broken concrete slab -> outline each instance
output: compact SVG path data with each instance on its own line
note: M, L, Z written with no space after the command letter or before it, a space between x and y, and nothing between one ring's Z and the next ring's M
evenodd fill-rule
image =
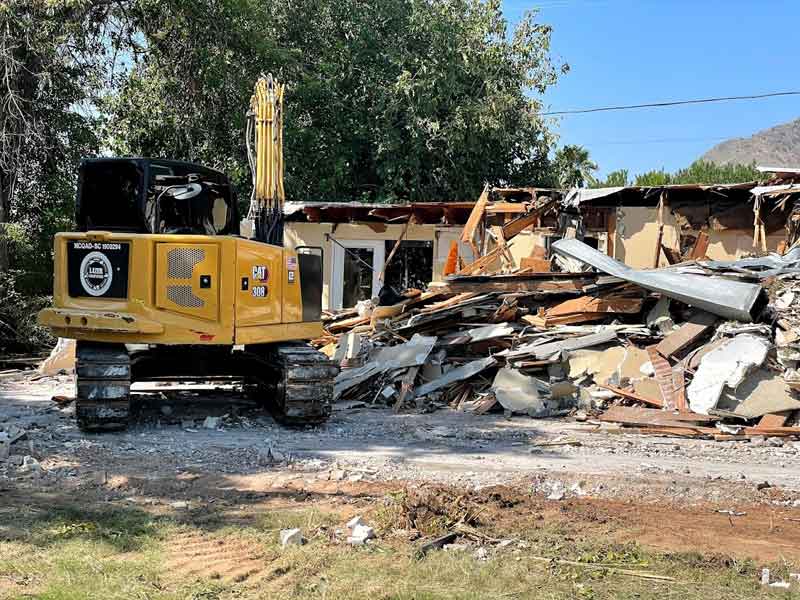
M619 382L627 380L634 380L642 378L641 367L650 360L645 350L631 346L614 346L604 350L584 349L571 352L568 360L569 376L574 379L583 375L591 375L595 382L600 383Z
M387 346L380 349L376 355L371 361L379 365L382 370L397 369L401 369L424 364L427 358L437 341L437 337L431 337L415 334L408 342L394 346Z
M538 389L533 378L525 375L516 369L506 367L498 370L492 386L497 401L508 411L535 415L546 410L544 402L540 399Z
M720 410L728 410L734 415L748 419L753 419L769 414L800 409L800 401L792 396L789 387L780 375L763 369L758 369L747 377L735 390L724 391L717 405Z
M769 344L764 338L749 334L739 334L703 357L691 383L688 387L687 394L690 409L695 413L708 415L710 410L715 408L725 386L735 388L742 383L749 372L763 363L769 349Z

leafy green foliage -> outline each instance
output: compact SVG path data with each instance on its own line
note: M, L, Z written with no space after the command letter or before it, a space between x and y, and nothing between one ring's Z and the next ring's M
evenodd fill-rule
M707 161L699 160L694 162L687 168L670 173L662 169L649 171L638 175L631 181L628 171L624 169L610 172L605 180L595 181L590 187L618 187L631 186L654 187L667 185L690 184L715 184L738 183L758 181L764 178L764 174L758 171L754 162L748 165L740 164L727 164L721 165Z
M595 181L591 187L624 187L630 184L628 173L627 169L620 169L622 170L613 171L608 174L605 180Z
M0 272L0 355L11 353L36 351L53 344L53 339L48 329L39 326L36 321L36 313L50 303L50 297L24 293L19 283L22 274L18 271Z
M109 33L116 3L99 0L11 0L0 3L0 75L5 84L0 91L0 204L0 223L12 224L0 228L0 271L11 264L27 273L26 285L46 290L52 277L49 258L53 232L68 228L72 218L76 166L81 156L95 154L99 146L96 130L96 118L90 106L95 90L102 87L108 64L108 53L114 44Z
M589 151L584 147L577 145L565 145L556 152L554 163L555 171L557 175L558 184L563 187L581 187L593 184L595 181L593 174L597 169L597 164L590 159Z
M357 0L297 0L291 3L265 3L252 0L138 0L136 15L143 41L131 74L120 84L120 93L107 99L107 140L115 152L173 157L200 161L225 170L245 189L249 187L244 144L244 115L253 83L261 72L270 71L288 85L285 121L286 186L289 199L437 200L476 197L484 182L529 184L546 181L552 137L539 115L539 102L528 95L530 89L541 93L557 81L558 69L549 58L550 28L526 15L510 36L498 0L388 0L368 4Z
M757 181L763 178L763 174L757 170L755 163L749 165L733 164L718 165L712 162L699 160L694 162L688 167L671 174L662 170L646 172L635 177L634 185L641 186L652 186L682 184L711 184L734 183Z

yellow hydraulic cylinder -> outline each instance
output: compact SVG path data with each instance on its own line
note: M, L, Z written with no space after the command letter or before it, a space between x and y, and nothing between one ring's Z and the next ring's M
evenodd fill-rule
M255 121L255 200L262 204L282 206L284 202L283 165L283 145L282 117L284 86L276 82L271 75L263 76L257 81L251 101L251 113Z

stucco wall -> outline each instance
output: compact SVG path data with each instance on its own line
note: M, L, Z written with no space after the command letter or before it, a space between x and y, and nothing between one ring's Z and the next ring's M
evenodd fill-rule
M614 257L628 265L637 268L650 268L654 266L655 245L658 233L658 212L656 208L644 207L618 207L617 211L616 232L614 248ZM663 220L664 225L662 239L662 244L668 248L679 249L679 230L674 216L669 210L665 208ZM668 263L661 252L659 265L663 266Z
M615 258L631 266L639 268L652 268L657 234L657 209L649 207L618 207L617 212L617 223L615 251ZM753 231L745 229L730 229L719 231L708 229L709 236L708 257L715 260L733 260L756 252L752 245ZM673 249L679 249L679 229L674 216L670 211L664 210L664 228L662 244ZM767 236L767 246L769 251L776 251L778 244L786 238L782 232ZM661 253L659 265L664 267L667 263L665 257Z
M733 260L755 252L759 249L753 249L753 232L744 230L729 230L717 231L709 230L709 245L706 253L709 258L715 260ZM785 233L767 235L767 250L775 252L779 243L785 239Z

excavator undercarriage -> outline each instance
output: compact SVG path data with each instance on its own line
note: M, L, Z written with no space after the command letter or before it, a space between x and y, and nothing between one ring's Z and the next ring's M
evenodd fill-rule
M131 416L131 386L133 382L164 381L178 382L215 380L240 385L280 423L291 426L319 425L330 417L334 381L339 369L323 354L306 344L295 342L253 345L241 350L195 346L142 348L133 346L131 350L123 344L78 341L76 356L76 418L81 430L95 432L123 430L127 427Z

